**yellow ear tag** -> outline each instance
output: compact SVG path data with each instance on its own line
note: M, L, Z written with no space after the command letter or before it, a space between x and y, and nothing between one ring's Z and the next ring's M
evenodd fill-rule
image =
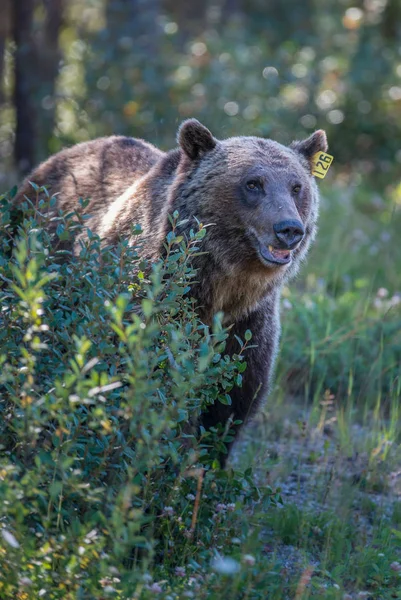
M334 157L324 152L316 152L311 159L312 171L312 175L319 178L323 179L326 175L333 161Z

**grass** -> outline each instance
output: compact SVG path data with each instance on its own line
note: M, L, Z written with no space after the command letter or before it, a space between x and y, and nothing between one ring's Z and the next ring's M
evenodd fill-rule
M401 454L399 446L381 427L372 422L364 423L350 414L345 422L339 418L340 411L334 407L327 413L325 405L321 406L321 419L316 419L316 410L295 401L288 403L270 404L265 414L243 440L242 452L235 457L240 467L253 462L257 479L279 486L284 505L279 514L270 512L264 519L263 537L270 555L278 557L282 564L289 564L286 584L275 597L296 597L296 590L303 573L308 569L313 569L310 585L299 597L341 598L347 593L356 598L360 592L370 592L366 597L379 598L399 598L401 593L400 575L401 539L399 517L401 494L400 468ZM384 436L392 445L383 444Z
M149 277L144 266L133 282L125 247L108 256L108 264L96 265L96 239L78 268L48 261L45 238L32 237L32 221L22 225L26 233L12 263L7 259L8 211L3 211L3 251L0 269L3 313L1 386L2 428L0 455L0 496L3 508L0 542L0 598L30 598L199 599L297 599L401 598L401 491L400 406L401 312L399 303L401 258L396 248L401 218L396 190L389 190L379 204L369 191L359 189L327 191L317 243L297 282L284 291L281 348L272 395L255 421L247 427L226 471L219 470L214 452L222 444L223 431L195 438L182 427L207 402L219 400L218 381L224 380L229 391L242 367L240 355L232 363L224 361L224 332L216 321L215 331L205 331L184 296L192 276L187 260L201 234L195 232L190 248L170 238L170 259ZM183 448L181 434L188 435L188 445Z

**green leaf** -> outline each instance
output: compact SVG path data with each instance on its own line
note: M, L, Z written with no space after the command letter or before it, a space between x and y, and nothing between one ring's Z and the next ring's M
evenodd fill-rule
M144 315L146 319L150 318L153 312L153 306L154 306L153 302L149 299L143 299L141 303L142 309Z
M8 194L11 199L13 199L16 195L18 190L18 186L16 184L9 192Z
M228 393L223 396L220 396L219 399L220 403L224 405L228 405L231 406L232 402L231 398Z

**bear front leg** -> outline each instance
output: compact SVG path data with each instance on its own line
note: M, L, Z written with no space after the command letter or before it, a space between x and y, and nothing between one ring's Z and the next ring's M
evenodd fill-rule
M250 315L239 320L234 324L230 331L225 353L231 356L240 352L240 344L234 336L238 336L244 342L246 330L252 331L252 338L249 344L250 348L244 351L247 368L243 374L241 387L234 386L230 393L231 405L227 405L217 402L209 407L201 417L200 424L208 429L219 424L226 426L229 420L241 420L242 424L230 428L236 437L242 427L256 411L268 394L270 381L277 352L280 331L279 308L279 295L275 293L274 297L267 297ZM221 456L221 462L225 463L225 459Z

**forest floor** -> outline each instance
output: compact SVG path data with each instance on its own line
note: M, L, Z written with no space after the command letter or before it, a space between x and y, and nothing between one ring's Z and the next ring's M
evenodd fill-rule
M306 407L292 400L274 406L272 402L257 421L249 426L242 442L237 445L233 464L252 464L259 484L266 483L281 490L283 505L280 511L267 516L264 551L281 572L283 597L337 597L341 589L343 600L358 598L401 598L401 448L390 440L391 423L382 423L381 428L372 428L373 418L363 423L335 408L331 398L326 399L316 408Z

